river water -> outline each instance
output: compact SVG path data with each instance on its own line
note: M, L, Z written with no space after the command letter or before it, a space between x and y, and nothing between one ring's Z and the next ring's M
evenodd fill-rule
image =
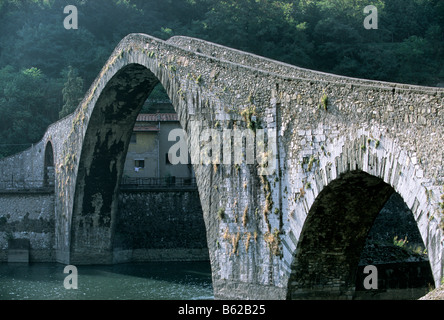
M211 270L209 262L154 262L150 263L133 263L104 266L77 266L77 289L65 289L64 281L68 274L63 273L65 265L54 263L14 264L0 263L0 300L185 300L214 299L211 278Z

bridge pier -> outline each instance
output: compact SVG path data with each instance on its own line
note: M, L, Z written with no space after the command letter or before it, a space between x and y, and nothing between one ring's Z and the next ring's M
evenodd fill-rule
M232 281L228 280L217 279L213 281L214 295L215 299L222 300L243 300L247 299L252 300L285 300L287 297L287 289L283 287L279 287L270 285L265 285L257 283L248 283Z

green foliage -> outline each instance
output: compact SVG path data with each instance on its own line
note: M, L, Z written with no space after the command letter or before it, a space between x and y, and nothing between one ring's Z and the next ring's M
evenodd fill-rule
M439 206L441 210L440 225L441 230L443 230L444 232L444 185L442 191L443 193L440 198L441 202L439 202Z
M38 69L34 67L31 68L22 70L22 73L28 77L34 79L41 79L43 75L41 70Z
M399 239L396 235L393 240L393 245L402 249L412 254L422 255L426 255L427 253L427 249L422 247L421 245L415 245L417 246L411 245L407 245L409 242L406 235L404 239Z
M257 121L256 108L254 105L250 105L241 111L240 115L241 115L246 123L248 128L254 130L256 130L257 126Z
M18 71L10 65L0 69L0 142L0 157L9 155L13 153L18 152L30 146L30 144L38 141L48 125L57 119L57 112L51 107L60 102L57 92L61 89L60 84L55 80L47 78L40 69L34 67Z
M366 30L363 26L364 15L363 8L370 4L365 0L280 0L227 0L223 1L205 0L104 0L88 1L74 0L69 3L78 6L80 14L80 28L74 32L67 32L60 21L61 8L67 4L61 0L35 0L31 1L3 0L0 4L0 27L3 32L0 38L1 47L6 49L0 52L0 65L10 64L19 68L28 67L31 61L48 76L55 77L69 64L78 70L87 85L92 82L111 51L122 37L132 32L141 32L165 39L177 34L197 37L305 67L359 77L419 84L434 85L443 79L444 69L442 65L444 50L443 30L444 20L444 6L441 0L378 0L370 3L378 8L379 30Z
M393 244L398 247L403 248L405 248L408 242L406 237L403 239L398 239L398 236L395 236L393 240Z
M327 94L323 94L323 96L321 98L321 104L323 108L323 109L327 111L328 107L328 98Z
M225 217L225 212L224 208L219 208L217 212L217 215L219 220L223 220Z
M83 90L89 87L120 40L129 33L146 33L162 39L177 35L197 37L303 67L355 77L432 86L444 81L444 2L440 0L377 0L370 3L366 0L167 0L71 0L0 0L0 124L0 137L4 144L29 144L38 141L47 125L57 119L60 110L63 116L71 111L80 97L80 79L83 79ZM79 13L79 30L66 30L63 26L63 7L68 4L77 5ZM378 8L378 30L365 30L363 8L371 3ZM70 67L78 73L71 78L74 87L68 90L66 69ZM202 77L195 76L196 83L202 85ZM168 97L155 89L154 94ZM169 68L174 73L174 65Z
M84 94L83 87L83 79L78 76L78 71L70 66L69 65L68 70L66 77L66 81L62 90L64 104L61 111L59 113L59 118L62 118L73 112L76 109Z

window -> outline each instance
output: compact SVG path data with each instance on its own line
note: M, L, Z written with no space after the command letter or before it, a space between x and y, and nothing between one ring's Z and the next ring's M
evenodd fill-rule
M136 134L133 133L131 136L130 143L132 144L136 144L137 142L137 138Z
M135 171L137 172L142 169L143 169L145 165L145 161L143 160L135 160L135 165L134 163Z

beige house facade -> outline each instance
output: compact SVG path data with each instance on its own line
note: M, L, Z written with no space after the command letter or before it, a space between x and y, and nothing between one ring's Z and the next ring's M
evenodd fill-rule
M169 141L168 137L171 131L175 129L181 129L181 127L176 113L157 113L151 114L143 113L138 115L131 139L126 158L123 177L124 181L133 178L152 178L169 179L182 178L186 179L195 177L191 164L171 164L169 154L170 148L178 141Z

